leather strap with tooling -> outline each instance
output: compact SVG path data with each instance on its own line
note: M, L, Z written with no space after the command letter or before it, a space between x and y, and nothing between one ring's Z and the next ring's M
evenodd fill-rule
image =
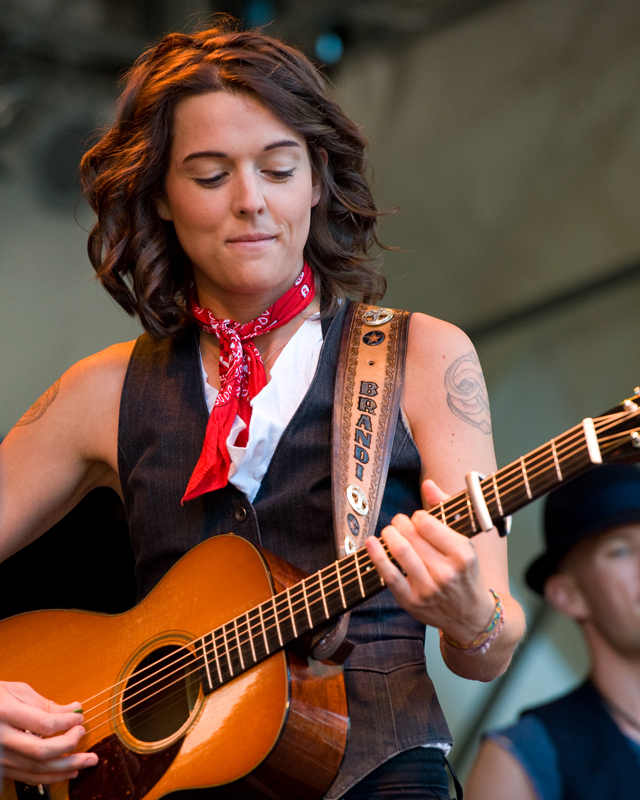
M351 305L343 330L334 397L332 472L333 484L334 526L338 556L342 557L362 547L366 538L374 533L384 491L401 399L410 313L393 309L381 308L361 303Z
M332 463L332 484L334 527L338 559L362 547L366 538L374 533L384 491L401 399L410 313L361 303L350 305L346 313L340 345L334 395ZM311 649L313 657L319 660L330 659L341 664L354 647L345 637L350 616L349 612L342 615L338 622L319 632L313 640Z

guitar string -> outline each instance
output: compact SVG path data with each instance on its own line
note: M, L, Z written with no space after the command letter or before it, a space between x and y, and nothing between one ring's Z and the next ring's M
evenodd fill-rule
M554 464L553 451L549 449L551 445L560 443L564 446L584 436L584 430L582 424L578 424L568 431L535 449L530 453L499 470L496 474L500 473L498 497L504 499L510 484L506 479L512 477L511 485L516 481L520 489L522 485L522 460L524 460L528 478L534 481L540 474L533 473L532 469L542 464L550 466ZM639 412L618 412L618 413L595 419L593 424L597 427L605 425L615 425L622 419L634 417ZM480 481L484 492L489 491L488 502L497 497L493 481L493 474ZM467 492L458 493L459 506L465 507L467 503ZM448 506L457 499L455 495L443 503ZM440 504L434 507L437 514ZM452 509L448 508L447 518Z
M248 611L246 616L247 616L246 622L241 622L239 627L247 629L238 632L238 636L233 638L237 641L237 645L233 643L232 647L226 646L226 650L229 655L229 660L235 656L237 651L249 642L254 635L252 629L251 622L248 617ZM292 598L292 600L297 606L295 612L292 608L292 616L295 618L296 613L304 612L304 608L308 602L314 603L316 601L309 596L308 594L305 601L305 596L301 597ZM347 588L357 580L358 580L357 576L349 579L349 575L356 575L357 569L354 570L352 566L350 572L345 573L346 582L343 582L343 587ZM275 601L278 596L278 594L266 602L272 606L272 616L277 617L277 611L278 613L277 605L278 605ZM224 651L221 657L218 646L214 643L215 654L214 659L224 659L225 654ZM576 436L572 436L568 437L566 435L563 437L558 437L558 439L563 438L566 440L562 443L565 447L571 440L576 438ZM190 650L183 656L181 656L182 659L186 659L193 660L194 655ZM548 448L550 443L547 443L536 450L541 452L546 448ZM516 462L514 462L514 473L519 471L519 464ZM275 625L271 625L265 630L270 631L277 627L277 619ZM296 586L302 589L303 593L306 587L302 587L300 583L295 586L290 588L295 590ZM99 696L101 694L109 690L107 689L100 692L93 696L93 698L89 698L89 700ZM160 659L152 665L149 665L149 669L156 667L160 661ZM575 426L579 429L578 433L580 436L583 432L581 426ZM162 657L168 659L175 655L175 652L164 657ZM138 693L145 692L151 687L147 686ZM530 477L533 479L538 476L532 472ZM249 634L245 639L241 638L243 633ZM145 680L154 677L153 672L150 676L146 676ZM169 673L169 675L165 675L164 678L172 677L170 675L175 674L175 670L174 673ZM99 704L91 709L93 711L97 710L100 704ZM144 701L155 695L145 696ZM562 459L564 462L567 458L567 456L562 455ZM232 668L230 668L230 672L232 673L230 677L234 677ZM138 704L135 704L129 707L129 711L130 710ZM187 645L180 649L184 649L186 651L188 650ZM162 687L162 691L166 690L167 686L166 685ZM136 678L140 679L140 673L136 674ZM621 416L629 417L629 414L622 414ZM222 628L231 623L228 622L223 625ZM546 459L546 460L550 464L552 459ZM337 575L334 582L337 586ZM504 496L505 492L500 492L501 496ZM134 693L131 698L132 699L137 695ZM537 451L532 451L534 452L527 457L529 459L532 454ZM160 670L157 670L155 674L159 674ZM116 684L110 688L114 688L118 685ZM180 672L184 667L179 667ZM131 680L130 679L124 679L121 683L127 680ZM334 566L330 565L329 570ZM158 679L163 681L163 678ZM287 594L285 592L280 594ZM196 672L198 668L193 671ZM585 449L584 447L579 449ZM262 631L258 635L259 637ZM91 718L95 719L96 717ZM310 576L313 578L314 576ZM316 600L320 598L316 598ZM320 571L323 572L324 570Z
M239 649L244 645L251 640L253 634L251 629L252 627L250 621L247 616L247 619L245 623L240 623L240 626L247 629L239 632L238 636L233 638L237 641L237 645L233 645L230 649L227 644L226 649L229 655L229 659L235 655L235 651ZM215 652L215 659L224 658L224 653L220 657L220 653L218 648L214 642ZM277 618L277 603L272 603L273 609L273 615ZM306 601L302 598L296 598L295 600L296 604L301 604ZM181 658L186 658L193 659L193 655L189 650L186 655ZM302 612L303 610L302 605L293 612L293 617L298 612ZM356 578L351 580L347 580L346 584L344 584L347 588L351 583L355 582ZM246 633L249 635L243 641L242 637L242 633ZM271 630L278 625L276 620L276 625L272 625L266 630ZM229 668L231 673L230 678L233 677L233 669ZM146 691L151 687L146 686L142 691ZM158 662L157 662L149 667L156 667ZM355 570L351 569L351 574L353 574ZM170 677L170 675L176 673L170 673L169 675L164 677ZM166 686L164 686L162 690L166 690ZM131 696L135 698L135 693ZM170 658L172 654L166 657ZM134 705L129 708L135 707L135 703ZM350 575L346 572L346 576ZM271 598L272 602L275 598ZM178 669L182 670L182 666ZM309 598L307 596L307 603ZM154 677L152 675L147 677ZM229 622L224 625L230 624ZM149 699L147 696L145 699ZM184 649L187 650L186 646ZM226 626L222 626L223 628ZM93 710L95 710L96 706Z
M231 648L227 645L226 649L230 657L235 656L235 651L236 651L249 642L253 635L252 630L252 626L248 617L245 623L240 623L240 628L246 628L246 630L240 631L237 637L233 637L237 643L237 645L234 644ZM293 613L294 618L296 613L303 612L302 603L306 602L305 601L304 597L299 597L294 599L294 602L299 605ZM277 616L278 609L277 608L277 603L270 603L273 608L273 616ZM221 658L218 646L217 648L214 644L216 653L215 654L215 658L217 659ZM193 654L189 651L183 658L193 659ZM347 580L344 585L347 587L357 579L353 578L352 580ZM149 666L149 668L156 667L160 660ZM244 633L248 634L247 638L243 639L241 635ZM266 630L271 630L277 625L277 621L276 625L272 625ZM169 655L165 658L171 658L175 653ZM149 687L145 687L142 691L146 692ZM93 696L96 697L104 692L101 692ZM548 447L548 444L543 446L539 450L545 448L543 447ZM350 574L354 574L354 570L352 569ZM345 577L348 577L349 573L345 573ZM309 600L309 596L307 596L307 603ZM136 677L140 678L140 673ZM272 601L276 598L272 598L270 600ZM224 658L224 652L221 657ZM97 709L96 705L93 710ZM146 677L154 677L152 675ZM315 602L312 599L311 602ZM166 685L163 689L166 689ZM186 646L184 649L187 650ZM294 589L296 587L291 587ZM165 677L170 677L170 675ZM229 623L224 624L228 625ZM232 669L229 670L232 672ZM300 587L304 589L304 587ZM267 601L268 603L271 601ZM222 626L223 628L226 626ZM135 694L131 697L135 696Z
M548 451L552 442L556 443L561 442L561 447L574 442L578 439L582 438L584 433L582 425L578 425L557 438L537 448L525 457L528 477L533 481L540 475L532 472L533 468L544 465L546 472L546 467L554 464L553 457ZM499 470L500 480L499 497L504 500L508 495L510 489L515 482L519 490L522 486L522 465L520 459ZM467 511L467 504L468 494L464 490L442 502L447 508L446 518L450 519L453 513ZM495 499L495 490L492 484L492 475L480 482L485 484L484 489L493 489L493 495ZM437 516L440 512L440 503L428 512Z
M167 708L174 706L177 702L184 703L184 692L182 687L183 681L187 679L189 675L196 673L199 669L197 666L189 672L185 671L187 665L184 665L177 671L185 673L170 684L160 687L160 689L152 694L144 697L138 702L128 707L126 712L128 723L131 724L140 713L145 714L147 723L160 713L166 713ZM161 701L159 697L155 704L158 712L149 714L149 710L142 709L136 714L131 714L132 709L141 704L150 700L161 692L165 694ZM223 685L251 668L254 664L243 669L235 674L231 668L230 673L221 685ZM222 656L217 648L214 660L219 660L224 661L224 652ZM265 652L265 658L282 650L276 646L272 653ZM190 661L194 661L194 654L189 650L186 656ZM240 635L238 647L242 647L242 645L247 643L248 639L242 640ZM110 721L107 719L102 723L94 727L94 731L106 724ZM175 686L173 692L167 696L166 692L171 686ZM236 648L232 647L229 652L232 653ZM250 637L249 628L247 625L247 632ZM169 677L176 672L170 674L165 677ZM145 687L145 693L149 687ZM174 700L169 702L173 696ZM239 664L234 666L238 668ZM103 714L97 714L98 717ZM255 663L259 663L257 659ZM189 715L187 715L186 722Z
M540 477L540 473L533 472L534 468L544 466L544 472L552 474L553 470L546 470L547 466L555 465L553 457L553 450L548 450L553 443L562 447L582 437L584 432L581 424L539 447L523 458L527 472L527 477L531 482ZM487 502L495 502L498 507L498 499L503 500L508 496L510 485L517 483L517 489L521 489L523 484L522 461L518 460L500 470L499 487L497 493L493 481L493 474L480 481ZM601 418L607 421L604 425L611 424L617 424L617 419L610 423L611 417L616 416L628 418L633 416L637 413L621 412L617 415ZM464 507L467 503L467 493L463 491L460 495L460 504ZM447 518L450 518L451 509L448 509ZM599 420L593 420L597 427ZM435 506L436 514L440 506ZM567 459L561 458L560 463ZM560 451L556 450L558 456ZM599 423L602 428L603 423Z
M531 458L537 453L541 455L549 448L550 443L546 443L535 450L526 457L529 462L529 470L536 466L536 462ZM511 467L513 475L518 477L518 484L520 488L521 482L520 478L521 468L519 462L515 462L512 464L500 471L503 472ZM252 638L250 622L247 617L246 628L249 635L247 639L243 640L240 635L237 638L239 643L237 647L240 647ZM579 425L567 433L570 434L574 431L579 436L583 434L582 426ZM557 439L564 439L564 444L566 445L568 441L576 437L565 434ZM500 493L501 497L505 498L505 482L503 477L501 481L502 485L502 490ZM465 496L461 498L462 505L466 506L466 493L461 494ZM149 670L150 669L157 666L160 662L160 660L149 666ZM235 646L229 650L228 646L227 649L232 656L235 649L237 649ZM449 511L455 510L455 507L451 508L451 504L449 502ZM438 514L438 506L434 509L436 517ZM532 480L536 477L535 473L531 472ZM628 416L630 415L623 412L622 411L621 416ZM551 463L551 461L548 457L545 459L547 463ZM167 658L171 658L171 653L165 657ZM307 602L310 598L307 594ZM315 599L311 599L312 604ZM300 611L303 609L299 608L298 611ZM300 601L300 602L304 602L304 599ZM216 656L217 654L217 646L216 648ZM507 486L508 489L508 483Z

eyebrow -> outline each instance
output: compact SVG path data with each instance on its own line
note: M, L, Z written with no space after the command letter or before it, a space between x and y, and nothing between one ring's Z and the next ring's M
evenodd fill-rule
M183 163L199 158L221 158L223 159L229 157L226 153L219 151L199 151L189 154L184 158ZM262 152L266 152L283 147L295 147L300 148L300 144L293 140L286 139L269 144L264 147Z

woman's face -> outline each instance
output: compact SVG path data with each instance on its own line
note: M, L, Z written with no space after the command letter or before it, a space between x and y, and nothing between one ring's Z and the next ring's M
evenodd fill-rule
M200 304L209 307L218 316L226 316L233 310L239 315L268 307L292 285L303 266L303 249L309 233L311 208L318 202L320 191L314 180L304 137L290 129L263 105L247 96L218 91L185 98L176 107L171 150L163 197L156 203L161 219L173 222L178 239L193 267Z

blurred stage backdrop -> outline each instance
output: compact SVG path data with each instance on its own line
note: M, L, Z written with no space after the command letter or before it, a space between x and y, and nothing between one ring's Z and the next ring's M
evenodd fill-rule
M627 0L246 0L0 0L0 437L71 363L112 343L136 337L140 328L117 308L94 281L84 247L92 216L79 196L76 166L89 133L110 120L118 76L150 41L169 29L188 29L214 12L224 11L285 38L324 66L341 105L367 131L379 205L400 210L382 224L382 240L399 249L383 257L390 287L385 303L440 316L466 329L477 345L491 398L498 463L504 465L587 417L603 412L628 395L640 381L640 349L636 340L640 291L640 3ZM454 763L465 774L482 728L510 721L522 708L562 692L584 674L586 661L572 626L542 612L538 600L522 583L523 568L541 548L539 503L516 516L509 545L513 590L527 610L532 633L505 678L487 686L456 679L441 666L435 630L428 633L428 662L455 737ZM12 561L2 574L20 588L22 607L66 602L59 592L61 569L87 583L85 567L73 561L118 538L126 568L110 574L121 587L123 608L131 596L125 525L111 496L90 498L63 527L65 539L54 536ZM1 615L15 611L5 590ZM86 607L100 607L100 597L89 596Z

